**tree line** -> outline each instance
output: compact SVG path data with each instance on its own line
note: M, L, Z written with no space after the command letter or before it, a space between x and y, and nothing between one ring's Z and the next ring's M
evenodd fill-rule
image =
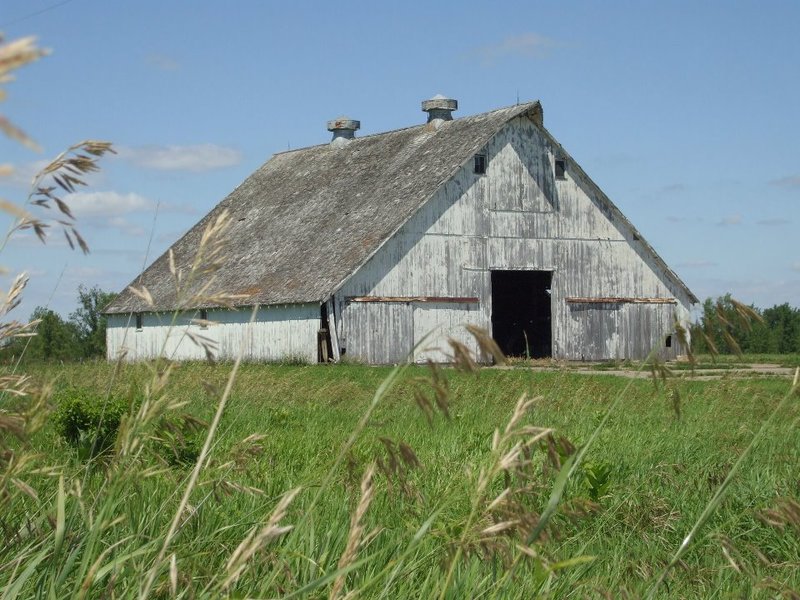
M698 353L715 352L721 354L747 353L754 354L777 354L800 353L800 309L793 307L786 303L765 309L743 305L735 301L729 293L714 300L710 298L703 303L702 312L699 320L692 329L692 343L694 351Z
M22 358L26 360L51 360L72 361L93 358L103 358L106 354L106 319L101 311L116 297L116 293L103 291L99 286L88 287L81 284L78 289L78 307L66 320L53 310L43 307L36 307L30 317L30 321L39 321L34 336L14 338L0 352L5 359Z

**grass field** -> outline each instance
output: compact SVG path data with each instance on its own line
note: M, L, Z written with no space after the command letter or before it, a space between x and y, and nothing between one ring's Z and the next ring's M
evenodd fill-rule
M129 597L147 589L146 574L153 573L152 597L344 597L349 591L365 598L527 598L537 595L564 598L645 597L653 587L742 453L791 388L791 381L769 377L713 381L669 380L665 383L598 375L489 369L467 374L444 368L438 381L440 407L435 402L429 369L414 366L399 375L390 369L353 365L319 366L242 365L206 463L167 549L162 550L204 434L164 428L164 421L152 420L136 431L136 444L117 444L117 453L87 461L55 433L52 419L31 439L27 450L38 454L25 479L38 493L38 501L20 492L7 498L0 521L5 541L0 552L0 587L7 597ZM789 398L738 467L726 495L655 592L657 598L800 597L800 470L800 407L796 396ZM149 367L98 364L33 366L30 370L37 382L55 381L55 400L69 387L95 391L100 397L129 398L135 408L147 397L167 416L184 412L211 423L231 365L184 364L173 370L162 394ZM562 465L597 432L597 436L565 488L556 512L534 539L526 539L544 516ZM504 434L522 394L534 400ZM287 490L301 489L284 510L273 511ZM416 404L415 388L430 397L429 416ZM396 374L396 383L372 405L377 389ZM376 465L374 477L361 482L370 465ZM516 442L535 440L515 454ZM536 428L553 428L551 438Z

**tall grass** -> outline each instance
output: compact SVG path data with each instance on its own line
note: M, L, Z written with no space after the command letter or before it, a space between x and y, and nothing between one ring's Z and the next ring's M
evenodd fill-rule
M342 597L354 591L365 597L473 596L526 597L536 594L583 597L601 593L643 595L649 591L759 428L776 413L727 486L728 493L658 593L663 596L726 596L745 593L766 598L796 587L800 543L788 512L776 520L775 516L797 492L796 469L800 455L797 403L790 397L776 414L788 386L783 380L680 381L682 409L679 421L664 390L655 391L651 382L610 377L486 370L473 374L442 370L448 390L450 421L438 410L429 423L414 401L415 386L429 375L425 368L410 366L372 409L376 390L393 371L385 368L242 365L203 469L148 595L157 597L329 595L337 585ZM30 449L41 456L36 466L51 468L28 479L39 492L39 502L20 495L2 520L7 536L0 563L3 585L10 588L32 566L16 597L78 594L86 582L87 598L113 592L117 597L140 595L143 574L154 567L193 466L170 466L153 446L148 457L120 472L106 457L78 487L84 467L47 425L32 439ZM174 397L195 417L210 422L219 403L205 388L223 388L231 366L186 364L171 371ZM543 535L525 545L574 449L584 447L606 414L608 419L571 480ZM34 379L47 380L58 371L60 386L80 384L102 390L114 367L100 363L70 367L41 366ZM125 394L145 386L152 375L146 365L123 365L112 393ZM610 465L609 488L597 501L591 501L586 469L602 464ZM399 443L407 444L416 458L393 469L384 438L392 440L400 463ZM375 464L366 509L362 481ZM331 464L344 446L350 447L331 477ZM371 412L355 442L349 442L367 410ZM52 560L58 531L62 531L58 558ZM526 438L549 433L524 449ZM516 403L525 394L524 412Z

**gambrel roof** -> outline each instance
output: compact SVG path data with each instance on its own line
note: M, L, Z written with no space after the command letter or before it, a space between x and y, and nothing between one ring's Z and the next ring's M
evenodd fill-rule
M353 139L342 147L327 144L276 154L256 171L172 246L176 265L190 265L207 225L226 209L231 217L226 258L209 293L221 292L246 296L239 305L264 305L324 302L469 160L510 120L526 114L541 126L542 112L539 102L531 102L441 123L438 127L428 124ZM127 288L104 311L110 313L169 311L176 309L175 285L167 252L151 264L131 285L146 287L155 302L150 306ZM697 299L644 240L611 201L597 188L598 197L624 226L629 227L671 280L693 300Z

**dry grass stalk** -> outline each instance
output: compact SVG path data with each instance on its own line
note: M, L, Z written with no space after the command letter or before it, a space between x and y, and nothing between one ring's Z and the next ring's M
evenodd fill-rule
M782 531L787 528L793 529L800 535L800 502L792 498L780 498L776 502L773 508L763 510L757 513L758 518L764 523Z
M0 85L13 81L14 77L12 72L47 55L50 51L37 47L36 38L32 36L21 38L4 44L0 34ZM39 150L38 145L25 133L6 118L0 114L0 130L7 136L34 150ZM0 87L0 101L5 100L6 96L5 90Z
M89 247L75 226L75 218L67 202L61 194L70 194L87 185L85 176L99 170L98 161L108 153L116 153L109 142L93 140L87 140L69 148L60 154L35 176L32 183L32 190L27 199L28 205L49 210L54 208L60 213L59 217L43 219L27 213L18 217L2 244L5 244L14 232L31 229L42 242L46 242L46 232L50 225L49 220L59 225L71 249L78 247L85 253L89 253Z
M430 377L421 377L413 379L413 395L416 403L422 412L429 424L432 425L434 413L434 407L437 409L448 419L450 418L449 407L449 402L450 394L448 381L440 367L428 358L427 363ZM428 388L432 393L430 396L425 388Z
M464 328L471 334L478 344L482 354L486 358L490 358L495 364L502 365L507 365L507 360L504 354L486 329L481 328L471 324L467 324Z
M403 441L396 442L386 437L378 437L387 455L386 460L379 456L376 460L377 467L386 477L389 493L392 494L397 485L402 493L406 498L417 499L421 497L418 490L409 477L411 471L421 466L420 461L411 447Z
M279 525L285 518L289 505L300 491L300 488L295 488L286 493L275 508L264 526L260 528L253 528L235 550L226 564L227 578L222 582L221 589L226 590L238 580L245 571L251 558L265 546L277 538L291 531L292 525Z
M355 561L364 533L364 517L374 496L374 484L375 464L368 467L362 479L361 486L361 496L358 504L352 516L347 543L337 565L338 570L343 570ZM330 600L335 600L341 597L346 577L345 573L340 573L335 579L329 596Z
M529 398L523 394L519 399L505 427L496 429L493 435L491 446L492 458L488 466L480 470L477 476L470 514L463 526L463 534L456 544L440 597L445 596L456 565L462 555L477 554L487 560L499 557L507 563L521 556L535 557L545 569L548 564L525 541L539 521L540 514L530 508L529 497L536 484L532 467L533 449L548 437L552 438L552 429L526 425L524 421L531 408L540 398ZM489 491L500 478L505 482L500 494L490 496Z
M452 350L451 362L456 370L467 373L474 373L478 371L478 366L469 348L460 341L451 338L447 340Z

